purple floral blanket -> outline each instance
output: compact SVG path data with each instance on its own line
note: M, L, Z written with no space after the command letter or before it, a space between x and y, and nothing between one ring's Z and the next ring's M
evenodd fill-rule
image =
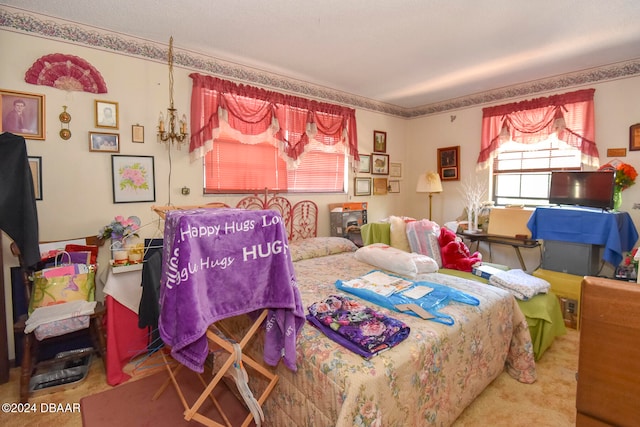
M309 307L309 313L306 318L330 338L359 355L368 358L395 346L408 337L410 329L405 323L363 305L357 301L342 295L332 295L322 301L316 302Z
M265 324L264 361L274 367L282 360L289 369L296 371L296 338L306 320L289 251L286 231L280 214L270 210L253 211L238 209L196 209L168 211L165 222L159 325L160 336L170 348L174 358L196 372L201 372L209 350L206 335L207 328L218 320L243 314L257 314L263 309L269 310Z

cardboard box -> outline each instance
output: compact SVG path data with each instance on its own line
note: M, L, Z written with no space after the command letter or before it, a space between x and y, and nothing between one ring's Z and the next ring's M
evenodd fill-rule
M493 208L490 210L487 234L513 238L519 237L526 238L531 238L531 231L528 229L527 224L533 211L529 209L519 208Z
M348 233L354 231L359 231L360 227L367 223L367 202L357 203L341 203L329 204L330 216L330 235L338 237L347 237Z
M329 204L329 208L331 212L352 211L364 210L365 212L367 209L367 202L347 202L343 203L337 203Z

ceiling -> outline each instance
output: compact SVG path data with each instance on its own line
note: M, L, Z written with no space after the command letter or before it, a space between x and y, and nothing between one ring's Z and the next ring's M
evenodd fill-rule
M535 0L394 0L182 0L175 2L156 0L55 0L0 0L2 4L163 44L173 35L175 50L184 50L399 107L409 109L524 83L640 58L640 0Z

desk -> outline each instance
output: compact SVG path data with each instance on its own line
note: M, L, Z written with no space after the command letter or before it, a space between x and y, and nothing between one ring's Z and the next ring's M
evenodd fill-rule
M614 266L620 265L625 253L633 248L638 238L638 232L627 212L609 212L598 209L571 207L538 207L531 216L527 224L532 233L532 239L551 240L604 246L602 258Z
M540 243L534 239L520 239L502 236L480 233L473 233L465 231L457 233L458 235L469 240L473 243L479 244L479 242L485 242L492 244L508 245L513 247L515 251L523 271L527 271L526 266L520 251L520 248L533 248L540 247Z
M114 386L126 381L131 377L123 372L123 368L136 355L146 350L148 343L148 330L138 328L138 308L142 290L141 284L142 274L141 268L137 270L119 273L115 273L110 269L104 290L106 297L107 351L105 365L108 384Z

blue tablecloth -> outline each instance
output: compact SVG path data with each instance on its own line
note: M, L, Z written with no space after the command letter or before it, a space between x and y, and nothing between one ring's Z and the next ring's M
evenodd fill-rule
M551 240L604 246L603 259L615 266L620 265L625 253L633 249L638 237L638 233L629 214L625 212L610 212L597 209L570 207L538 207L531 216L527 224L532 233L532 239Z

